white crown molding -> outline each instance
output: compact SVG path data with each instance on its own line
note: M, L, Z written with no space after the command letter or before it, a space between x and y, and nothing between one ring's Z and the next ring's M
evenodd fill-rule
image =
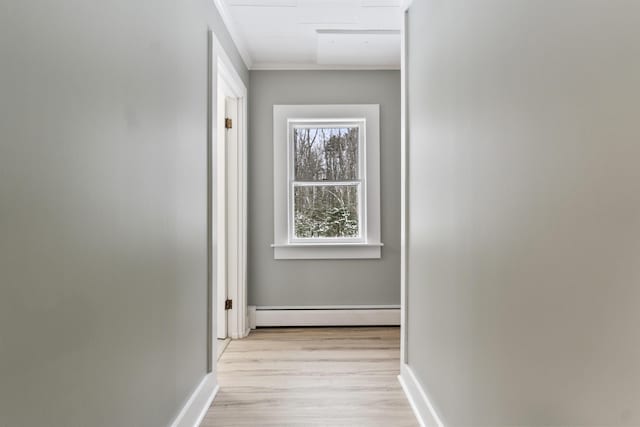
M371 30L353 29L316 29L316 34L346 35L400 35L402 30L394 29L375 29Z
M301 70L299 71L308 70L400 70L400 65L365 65L367 66L359 65L330 65L307 63L254 63L250 70Z
M240 34L226 5L223 0L213 0L217 10L221 16L226 27L245 65L248 69L252 69L253 62L248 50L246 43Z

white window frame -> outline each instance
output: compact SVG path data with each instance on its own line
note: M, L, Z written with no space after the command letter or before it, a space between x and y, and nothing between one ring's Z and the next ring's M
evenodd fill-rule
M342 120L319 119L313 121L289 119L288 123L288 190L288 243L366 243L366 169L365 165L366 157L366 150L365 145L366 137L365 120ZM358 128L358 175L357 179L345 181L295 181L295 145L293 137L294 130L308 128L316 129L323 128L338 128L336 127L353 128ZM296 186L347 186L356 184L358 188L358 223L359 233L358 237L352 238L301 238L295 236L295 219L294 193Z
M274 243L274 259L370 259L381 258L380 221L380 159L379 104L364 104L362 105L274 105L274 125L273 129L274 159ZM293 128L309 126L319 127L336 125L359 128L359 169L360 193L359 220L360 234L359 238L296 238L294 232L293 211L294 165ZM342 185L329 181L313 183L309 185Z

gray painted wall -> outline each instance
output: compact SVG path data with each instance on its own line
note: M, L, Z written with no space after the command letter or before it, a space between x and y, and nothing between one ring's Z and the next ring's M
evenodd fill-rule
M399 278L400 186L400 75L398 71L251 71L249 139L249 163L248 292L249 304L261 306L391 304L399 304L400 296ZM381 260L274 260L271 246L274 237L273 196L273 104L381 104L381 230L384 246Z
M491 0L480 2L457 0L415 0L409 14L410 187L408 360L448 425L640 425L640 166L640 121L640 2L595 0Z
M0 12L0 426L163 426L171 422L206 372L206 153L207 25L214 28L247 81L248 76L231 44L211 1L138 0L39 2L4 0Z

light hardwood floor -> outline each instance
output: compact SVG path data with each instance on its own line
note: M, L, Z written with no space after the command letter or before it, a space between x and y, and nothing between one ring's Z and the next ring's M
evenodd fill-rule
M230 338L225 338L227 339L218 339L217 342L217 360L219 360L222 355L226 349L226 348L230 342Z
M218 362L218 378L221 389L203 421L202 427L225 426L374 426L397 427L418 425L397 379L399 371L399 329L391 327L369 328L307 328L259 329L243 340L232 340Z

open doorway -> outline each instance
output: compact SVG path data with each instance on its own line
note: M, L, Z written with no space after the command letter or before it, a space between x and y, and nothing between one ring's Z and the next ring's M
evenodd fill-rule
M211 349L212 365L217 360L230 340L245 337L248 332L246 292L246 136L246 87L222 49L214 39L212 61L212 140L211 158L212 172L211 176L212 202L210 216L212 245L214 249L211 254L213 269L211 279Z
M238 108L239 100L227 82L223 79L218 79L218 131L216 148L217 152L216 172L217 176L216 230L218 250L216 260L217 269L215 281L217 300L216 332L218 341L217 354L218 359L230 340L229 325L229 311L233 309L233 296L229 291L231 282L237 282L238 276L236 265L238 248L237 236L233 236L233 231L238 229L238 218L234 215L238 200L237 190L239 182L235 166L238 160L238 145L239 139L238 124Z
M229 164L235 154L230 151L237 147L237 108L238 100L234 97L226 82L218 80L218 131L216 148L217 152L217 161L216 170L217 178L216 229L218 250L216 263L217 267L215 282L218 303L217 307L216 332L218 341L217 354L218 359L228 344L230 339L228 335L228 311L233 304L228 291L229 286L228 279L229 243L227 227L233 217L228 215L230 196L229 187L232 183L234 177L227 174ZM235 122L236 128L232 127Z

